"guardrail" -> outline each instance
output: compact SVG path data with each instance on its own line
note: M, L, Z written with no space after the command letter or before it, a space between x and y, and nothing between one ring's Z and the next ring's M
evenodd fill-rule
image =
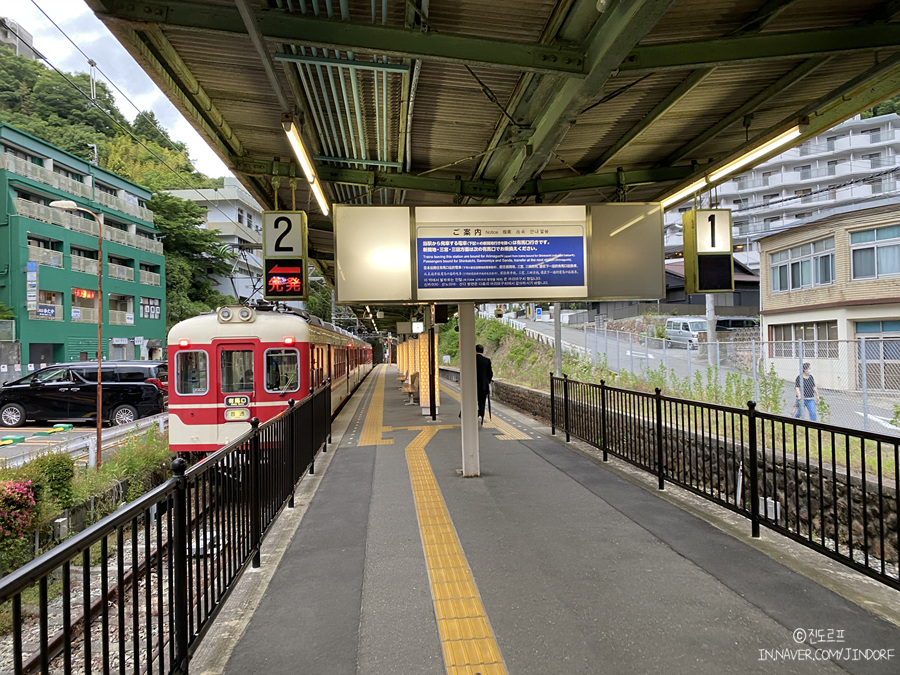
M282 508L293 506L293 489L307 470L313 474L315 457L331 438L331 389L328 383L298 404L290 401L286 410L261 426L255 419L250 432L188 469L182 458L173 461L173 478L0 581L0 602L9 614L11 629L6 660L0 667L5 672L127 672L188 673L188 661L244 570L260 565L260 545L268 529Z
M551 433L559 429L601 450L605 462L611 453L657 476L659 490L669 481L750 519L753 537L758 537L761 524L895 588L900 589L898 565L898 485L900 481L900 438L758 412L752 400L745 409L662 396L658 387L653 394L570 380L551 375Z

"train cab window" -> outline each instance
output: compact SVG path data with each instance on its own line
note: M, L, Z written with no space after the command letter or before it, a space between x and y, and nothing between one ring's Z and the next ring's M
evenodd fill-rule
M267 392L280 393L297 391L300 387L299 378L299 352L294 349L272 349L265 352L265 363L266 373L265 388Z
M201 395L208 392L208 361L206 352L200 351L179 351L176 355L175 361L176 379L176 390L179 395Z
M247 392L253 392L254 385L253 352L249 350L227 350L221 352L221 367L220 376L222 393Z

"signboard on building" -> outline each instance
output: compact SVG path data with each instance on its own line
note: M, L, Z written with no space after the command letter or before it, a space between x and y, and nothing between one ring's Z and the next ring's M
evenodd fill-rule
M51 319L56 318L56 313L57 309L56 305L52 305L38 304L36 310L36 316L43 318L49 318Z
M38 265L36 261L28 261L26 264L26 307L27 311L37 311L38 307Z
M264 298L271 300L306 300L308 296L307 249L307 214L302 211L272 211L263 213L264 293Z

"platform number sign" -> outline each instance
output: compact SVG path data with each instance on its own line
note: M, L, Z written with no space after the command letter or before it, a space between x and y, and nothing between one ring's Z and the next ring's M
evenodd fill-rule
M272 211L263 213L263 232L264 278L265 283L264 298L268 300L306 300L308 295L307 250L307 214L302 211Z
M734 278L731 211L726 209L702 209L685 212L682 217L683 225L685 288L686 294L726 292L734 292Z

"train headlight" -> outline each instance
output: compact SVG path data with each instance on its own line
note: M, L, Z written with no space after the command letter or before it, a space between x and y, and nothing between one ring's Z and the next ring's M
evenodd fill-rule
M218 313L219 321L222 322L226 322L231 320L233 316L233 313L231 309L227 307L220 309Z
M251 321L253 318L253 310L246 307L244 307L239 310L238 314L239 318L243 321Z

